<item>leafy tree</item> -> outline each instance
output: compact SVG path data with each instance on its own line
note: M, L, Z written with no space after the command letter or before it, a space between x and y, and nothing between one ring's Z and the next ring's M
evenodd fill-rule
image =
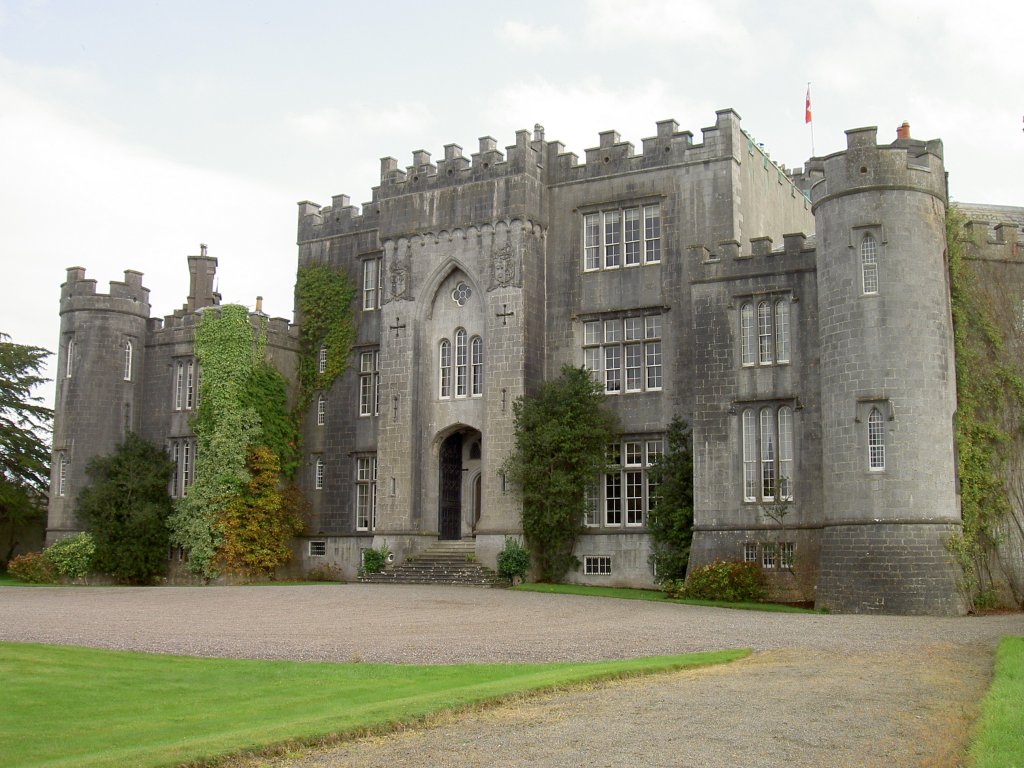
M555 582L580 563L573 553L576 539L582 530L586 506L586 493L606 467L606 451L618 428L617 417L605 408L603 391L586 369L564 366L559 378L542 384L536 396L517 398L513 405L516 447L504 466L507 476L519 489L523 505L522 522L524 536L535 558L542 580Z
M225 571L251 577L271 575L276 567L287 562L292 555L287 542L304 528L300 508L301 496L295 487L281 491L277 485L280 473L278 458L267 446L257 446L250 451L247 462L250 478L243 491L230 499L222 510L215 524L220 536L220 545L217 556L218 563Z
M91 483L80 492L77 501L77 514L94 538L96 547L92 562L96 571L108 573L120 582L139 584L150 583L165 571L169 538L167 520L173 508L167 487L173 471L173 464L164 451L131 432L111 455L95 457L85 469Z
M44 520L48 485L50 450L45 437L49 434L52 411L40 404L42 398L31 395L34 388L47 380L39 374L45 360L51 353L45 349L12 343L8 335L0 332L0 527L8 530L8 538L1 553L4 563L9 559L17 543L17 532L27 526Z
M651 557L659 581L681 579L685 578L693 532L693 473L692 434L685 420L676 415L669 425L666 436L666 450L649 471L649 482L657 487L656 497L649 514L648 525L653 551Z

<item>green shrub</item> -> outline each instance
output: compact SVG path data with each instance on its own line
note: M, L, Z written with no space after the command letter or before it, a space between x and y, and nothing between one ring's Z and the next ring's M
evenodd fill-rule
M86 531L73 536L60 539L44 551L43 556L48 559L59 575L72 579L84 577L89 573L96 547L93 537Z
M665 579L660 582L661 589L668 598L673 599L678 599L686 596L686 585L684 580L680 579Z
M512 580L516 577L525 578L530 566L530 552L517 538L505 537L504 546L497 558L497 571L499 575Z
M19 580L30 583L58 583L58 575L55 567L43 552L34 552L16 556L8 562L8 573Z
M391 553L386 543L377 549L370 548L363 551L362 564L362 572L368 574L379 573L383 570Z
M759 565L752 562L730 562L717 560L689 573L683 588L683 596L688 598L729 601L734 602L763 600L767 590L766 579Z

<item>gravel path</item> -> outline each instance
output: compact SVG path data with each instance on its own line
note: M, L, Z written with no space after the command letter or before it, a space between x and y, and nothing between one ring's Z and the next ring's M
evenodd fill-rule
M440 719L435 726L384 738L365 740L271 764L298 768L419 764L441 766L639 766L956 766L978 701L989 681L993 646L1002 634L1024 635L1024 618L1020 614L962 619L774 614L630 601L480 589L379 585L327 585L302 587L0 589L0 640L57 643L204 656L419 663L512 662L597 659L745 647L758 651L748 659L725 666L621 682L535 697L489 710Z

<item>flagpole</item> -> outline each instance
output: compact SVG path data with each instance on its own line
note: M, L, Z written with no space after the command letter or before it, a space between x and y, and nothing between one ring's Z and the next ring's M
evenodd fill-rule
M812 148L811 157L816 156L814 141L813 120L810 104L810 80L807 83L807 92L805 104L805 111L806 121L810 126L810 132Z

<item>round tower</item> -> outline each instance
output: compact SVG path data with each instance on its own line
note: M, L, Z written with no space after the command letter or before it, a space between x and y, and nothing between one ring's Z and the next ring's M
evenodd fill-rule
M813 210L816 216L821 378L824 507L818 605L847 613L960 614L965 609L957 588L957 568L943 543L962 526L956 489L953 420L956 404L953 339L945 240L946 185L941 141L917 141L909 138L909 126L903 126L893 145L877 146L875 127L847 131L848 148L816 162L824 176L812 189Z
M96 280L86 279L83 267L72 267L67 270L67 280L61 287L60 312L60 336L58 346L50 498L48 511L47 544L82 529L75 516L75 499L87 481L86 466L93 457L111 453L130 431L138 431L139 415L135 409L136 396L141 390L147 323L150 311L149 290L142 285L142 273L131 270L124 271L124 282L111 281L109 294L96 294Z

